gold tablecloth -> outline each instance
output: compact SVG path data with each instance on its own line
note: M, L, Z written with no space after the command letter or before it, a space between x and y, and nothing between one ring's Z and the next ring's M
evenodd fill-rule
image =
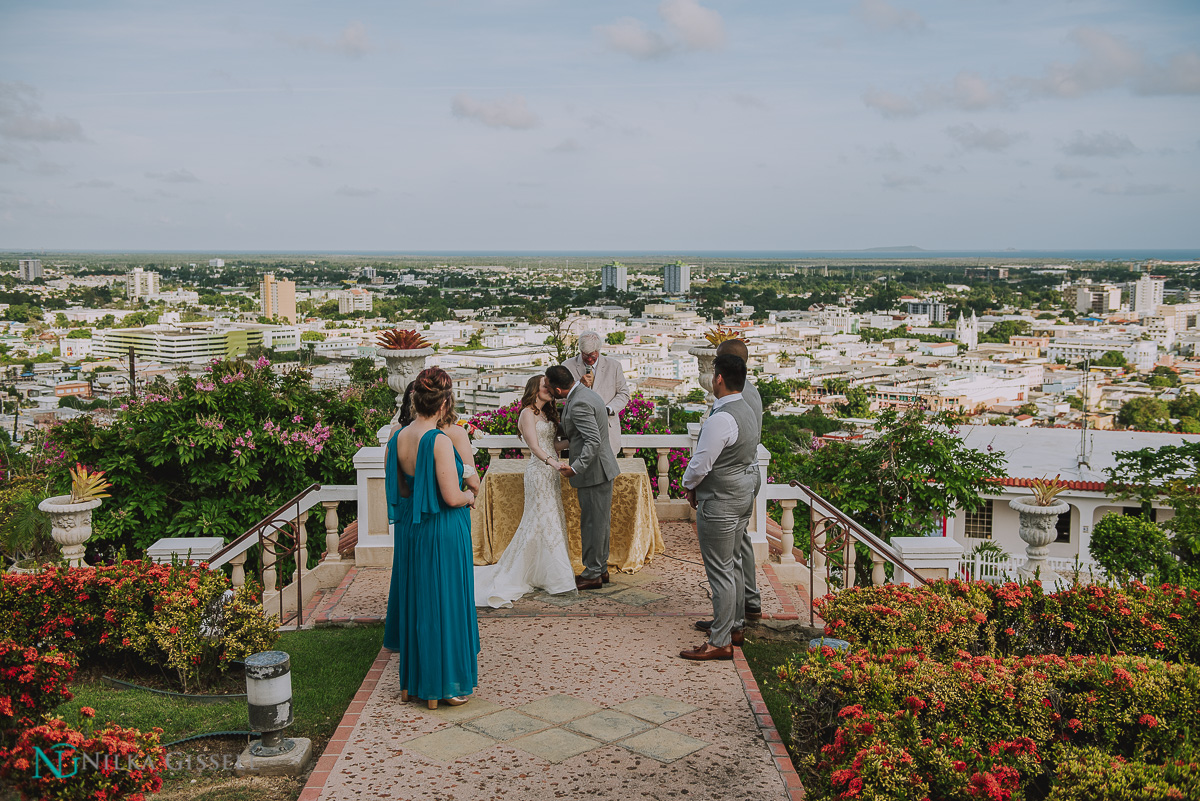
M653 493L644 461L631 458L617 460L621 471L614 484L609 565L623 572L635 572L665 549L654 505ZM524 505L524 472L528 460L494 458L483 478L479 499L471 515L474 565L495 564L513 537L522 517ZM564 477L562 481L562 494L568 529L569 551L576 574L582 573L580 523L580 511L577 492Z

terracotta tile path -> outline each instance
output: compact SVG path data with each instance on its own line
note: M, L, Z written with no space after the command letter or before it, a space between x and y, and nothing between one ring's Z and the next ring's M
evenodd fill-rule
M415 703L400 703L395 656L385 649L378 657L300 796L301 801L344 799L525 799L558 798L799 799L804 794L740 650L734 662L691 663L677 657L678 651L704 640L691 623L711 613L693 527L691 523L663 522L667 553L634 575L617 575L604 592L585 592L579 598L526 597L512 609L480 611L480 685L469 704L432 711ZM388 570L359 568L312 606L317 626L379 621L386 606ZM808 611L798 593L777 583L769 566L762 567L759 578L766 618L807 621Z

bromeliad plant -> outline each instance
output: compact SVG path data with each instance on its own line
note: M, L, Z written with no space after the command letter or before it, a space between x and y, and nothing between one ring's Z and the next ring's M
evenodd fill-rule
M1051 479L1042 478L1033 480L1030 485L1031 493L1036 506L1053 506L1056 502L1054 498L1068 488L1067 483L1060 481L1060 474Z
M68 469L71 479L71 490L70 497L72 503L82 503L112 496L105 491L113 485L105 479L105 471L92 470L77 462L76 467Z
M712 347L716 347L723 342L730 340L739 339L745 342L749 341L743 334L743 333L732 328L725 329L718 326L705 333L705 339L709 342Z
M385 349L400 350L412 350L430 347L431 343L418 332L410 329L392 329L378 333L377 340L379 346Z

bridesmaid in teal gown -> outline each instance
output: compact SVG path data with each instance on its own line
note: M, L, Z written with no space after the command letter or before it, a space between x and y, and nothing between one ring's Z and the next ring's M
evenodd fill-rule
M449 437L437 429L438 418L453 401L451 377L438 367L424 370L414 382L413 403L414 421L394 437L399 468L411 490L404 550L401 572L396 610L401 697L423 698L432 709L441 701L454 705L465 703L477 684L479 641L474 599L470 512L476 497L470 489L462 490L463 463Z
M414 382L410 382L403 395L397 425L387 443L385 455L385 489L387 501L389 522L392 526L394 552L388 603L385 623L383 645L389 650L400 651L405 635L405 616L400 613L406 579L406 570L410 557L408 532L411 515L411 489L407 481L401 478L396 442L400 431L412 421L411 397L413 392Z

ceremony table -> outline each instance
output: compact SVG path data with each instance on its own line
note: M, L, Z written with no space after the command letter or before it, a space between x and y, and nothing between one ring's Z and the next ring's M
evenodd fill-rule
M635 572L665 550L656 512L651 484L644 460L635 458L617 459L621 472L614 483L609 564L622 572ZM477 504L471 515L474 565L494 564L512 539L521 520L524 506L523 475L529 460L494 458L484 475ZM567 523L569 552L576 575L582 573L580 525L580 511L577 492L566 478L561 478L562 495Z

